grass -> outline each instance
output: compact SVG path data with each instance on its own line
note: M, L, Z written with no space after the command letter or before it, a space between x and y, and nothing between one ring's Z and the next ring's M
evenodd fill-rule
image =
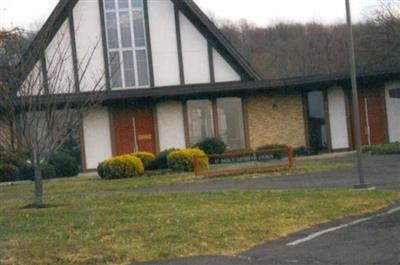
M163 194L139 194L119 192L100 195L74 196L63 194L45 196L46 201L58 207L37 210L20 208L30 202L25 199L17 199L2 200L0 206L0 264L126 264L132 261L144 261L196 255L215 254L230 255L249 248L266 240L272 240L313 225L344 217L368 213L386 206L400 198L400 194L393 191L375 191L361 192L346 190L322 190L306 191L297 190L293 191L228 192Z
M171 173L160 175L152 175L139 178L105 181L101 180L94 174L93 176L50 180L44 182L44 189L46 194L50 195L72 193L72 194L83 193L91 193L124 191L141 188L164 185L173 185L185 183L210 182L222 181L228 179L246 179L266 177L274 177L297 174L303 174L313 172L320 172L338 169L350 168L354 166L353 163L343 162L313 161L299 161L293 168L289 170L254 174L215 178L211 179L197 178L193 176L193 173ZM23 196L28 197L32 195L33 187L33 183L11 186L0 186L0 198L18 197Z

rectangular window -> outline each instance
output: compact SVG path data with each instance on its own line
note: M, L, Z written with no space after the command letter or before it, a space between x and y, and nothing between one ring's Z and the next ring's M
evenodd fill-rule
M188 119L188 123L190 139L189 138L191 147L196 144L205 138L212 137L214 136L214 124L213 117L212 102L209 100L192 100L187 102Z
M218 124L219 133L218 134L221 139L226 143L229 149L241 149L245 148L244 122L243 117L243 113L242 102L240 98L222 98L217 100Z
M189 136L189 140L191 147L206 138L218 136L226 143L229 149L242 149L246 148L244 126L243 107L241 98L221 98L216 100L216 105L210 100L193 100L187 101L187 112ZM218 124L218 128L214 128L214 124ZM214 116L218 120L214 122Z
M111 83L112 87L121 87L122 85L121 72L121 68L120 57L118 52L111 52L109 53L110 61L110 65Z
M123 61L124 66L124 70L125 82L127 86L133 87L136 85L135 80L135 73L134 60L132 51L124 51L123 53L123 57L124 63Z
M139 85L140 86L144 86L149 84L148 69L147 59L147 55L145 50L138 50L136 54L137 65L138 69Z
M321 151L327 149L327 134L326 129L325 110L325 106L324 93L321 91L312 91L307 93L308 111L308 120L310 139L310 146L317 151Z
M119 15L120 24L121 38L122 47L124 48L128 48L132 47L132 40L131 25L130 21L129 12L120 12Z
M106 14L107 31L108 41L108 45L109 49L116 49L119 47L118 32L117 20L116 13L110 12Z
M126 88L149 87L149 69L145 27L143 4L143 0L104 0L105 10L105 23L109 56L111 84L112 88Z

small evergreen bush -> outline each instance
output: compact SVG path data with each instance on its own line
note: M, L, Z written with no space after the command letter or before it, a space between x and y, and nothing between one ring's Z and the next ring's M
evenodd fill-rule
M220 154L224 153L227 149L227 147L226 145L221 139L217 138L207 138L195 145L195 146L202 150L207 154L209 155Z
M167 149L169 150L165 150L159 153L152 162L150 168L152 170L163 170L168 169L168 163L167 158L170 153L174 151L176 151L179 149Z
M54 166L57 178L69 177L73 177L78 175L79 173L79 165L75 158L70 155L66 153L60 152L52 157L50 160L49 164L53 166Z
M1 164L0 167L0 182L11 182L16 181L20 179L20 171L17 166L16 166L12 164Z
M186 149L182 150L174 151L169 154L167 158L168 168L174 171L183 172L190 172L194 170L194 156L196 155L201 156L200 161L200 167L203 169L208 169L209 167L209 161L207 157L203 157L205 156L205 152L197 148L193 149Z

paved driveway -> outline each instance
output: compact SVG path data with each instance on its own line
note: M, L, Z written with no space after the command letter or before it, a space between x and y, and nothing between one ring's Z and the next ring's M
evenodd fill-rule
M400 265L400 211L399 204L386 211L369 217L353 220L348 219L319 226L303 231L291 235L286 238L264 244L245 252L241 253L235 257L212 257L208 256L180 259L162 262L153 262L141 263L141 265L286 265L290 264L305 265Z
M257 179L241 180L232 180L204 183L198 183L169 186L152 187L135 190L142 192L180 192L203 191L236 190L250 190L273 189L304 189L327 188L351 188L356 184L357 178L356 168L352 168L325 172L319 172L301 175L277 177L270 177ZM396 155L394 156L365 156L364 167L367 184L379 188L400 189L400 156ZM356 161L354 156L342 158L336 158L332 160Z

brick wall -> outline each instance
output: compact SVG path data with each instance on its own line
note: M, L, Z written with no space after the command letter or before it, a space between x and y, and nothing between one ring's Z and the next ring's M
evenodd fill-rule
M300 94L292 94L286 95L275 93L273 94L265 94L249 97L247 102L250 145L253 150L260 146L268 144L287 144L295 146L306 146L305 127L302 98Z

